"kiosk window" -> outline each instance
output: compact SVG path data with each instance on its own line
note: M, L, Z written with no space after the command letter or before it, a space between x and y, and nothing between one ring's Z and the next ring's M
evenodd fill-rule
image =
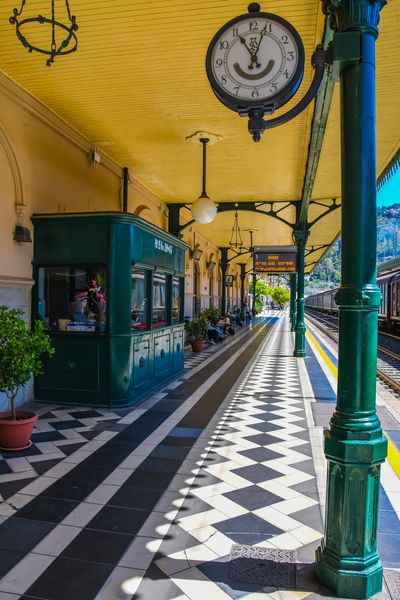
M146 271L132 267L132 278L131 301L131 329L147 329L148 327L147 311L146 276Z
M50 331L85 332L105 332L107 306L106 281L106 269L102 267L48 267L39 269L38 276L38 315Z
M166 276L161 274L154 274L153 279L153 325L154 327L167 325L166 295Z
M172 322L177 323L181 322L181 315L182 295L182 291L181 278L173 277L172 280Z

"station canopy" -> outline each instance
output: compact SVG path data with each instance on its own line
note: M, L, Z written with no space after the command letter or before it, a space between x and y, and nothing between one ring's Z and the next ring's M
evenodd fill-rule
M156 0L141 2L134 0L70 0L71 11L77 17L79 46L77 52L55 60L53 67L45 67L45 57L35 52L29 53L16 38L15 29L9 22L13 7L21 5L17 0L0 3L0 67L2 71L122 166L127 166L133 176L165 203L192 203L201 193L201 145L185 139L198 130L222 137L207 148L207 192L214 202L254 202L275 201L273 206L288 223L296 222L296 203L303 203L311 222L335 202L341 202L339 82L334 85L326 77L319 98L319 113L313 123L316 101L289 123L266 131L258 144L253 142L247 130L247 121L224 107L213 94L205 72L205 56L211 38L225 22L247 11L247 2L235 0ZM397 153L400 139L400 99L399 32L400 0L392 0L382 9L376 51L377 115L377 179ZM279 15L291 22L298 31L305 47L306 63L303 82L296 96L274 115L278 116L297 103L308 88L313 75L311 56L317 44L327 38L321 0L271 0L261 2L261 10ZM293 243L291 227L272 217L239 211L239 222L245 245L250 243L246 230L254 229L254 244L266 246L289 245ZM331 211L313 226L307 245L306 271L310 271L340 232L340 208ZM228 246L235 213L223 211L208 225L195 225L196 229L218 246ZM49 12L50 0L37 0L25 3L24 16ZM36 41L48 44L48 28ZM190 212L182 209L182 221L189 220ZM319 131L314 122L322 120L323 126ZM320 155L315 141L322 141Z

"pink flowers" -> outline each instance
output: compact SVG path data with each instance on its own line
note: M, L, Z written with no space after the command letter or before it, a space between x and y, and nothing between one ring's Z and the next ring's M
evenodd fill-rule
M101 292L101 288L97 285L97 280L94 278L90 280L90 285L88 293L88 302L90 310L95 314L100 315L105 313L106 307L106 299L105 295Z

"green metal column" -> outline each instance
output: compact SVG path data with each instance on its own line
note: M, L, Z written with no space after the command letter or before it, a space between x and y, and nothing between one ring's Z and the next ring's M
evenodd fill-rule
M226 276L228 265L228 247L221 247L219 249L221 253L221 314L224 315L226 311Z
M294 331L296 326L296 299L297 277L297 273L291 273L290 276L290 313L291 331Z
M321 546L317 551L317 574L320 581L342 598L369 598L382 589L382 566L376 549L380 467L387 453L387 445L376 414L376 398L377 325L380 293L376 283L376 212L375 61L374 50L380 11L386 0L324 0L324 9L329 15L334 31L334 55L341 65L342 205L342 283L335 300L339 306L339 338L338 393L336 411L325 434L325 452L328 462L328 478L325 535Z
M244 307L245 302L244 291L245 286L246 270L246 263L238 263L240 267L240 275L241 287L240 306L242 310Z
M254 311L256 298L256 287L257 277L256 273L253 273L252 276L252 281L253 279L252 286L252 292L253 300L252 311Z
M306 244L309 234L309 230L305 229L306 230L296 230L293 235L298 249L298 266L297 289L297 302L295 334L295 343L294 356L299 357L305 357L305 333L306 329L304 319L304 280L305 258L305 250Z

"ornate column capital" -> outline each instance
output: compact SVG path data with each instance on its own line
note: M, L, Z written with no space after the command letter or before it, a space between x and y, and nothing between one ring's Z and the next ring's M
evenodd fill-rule
M301 245L305 246L307 241L310 234L310 231L306 229L307 230L295 230L293 233L293 237L296 243L296 245L301 246Z
M382 8L387 4L387 0L322 0L322 11L328 16L331 29L336 32L355 31L372 34L376 39L378 35L379 14Z

